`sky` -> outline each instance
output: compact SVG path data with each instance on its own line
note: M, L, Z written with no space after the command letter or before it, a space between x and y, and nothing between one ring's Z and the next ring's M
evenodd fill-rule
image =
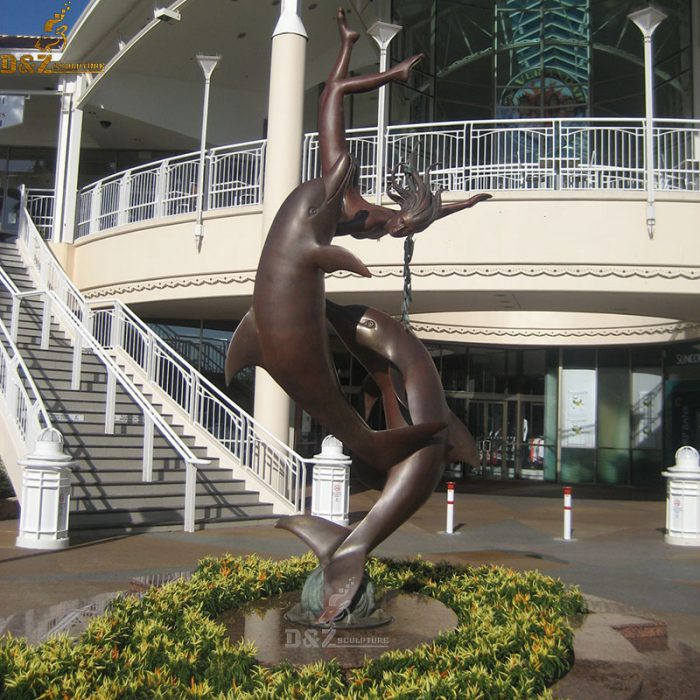
M60 13L67 4L69 0L0 0L0 34L17 35L44 35L44 24L48 19L52 19L55 13ZM63 21L70 30L90 0L70 0L70 5ZM117 2L120 0L111 0Z

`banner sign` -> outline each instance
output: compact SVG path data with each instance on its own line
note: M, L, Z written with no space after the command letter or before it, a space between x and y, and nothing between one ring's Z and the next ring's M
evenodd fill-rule
M596 370L564 369L562 373L562 379L560 415L560 443L562 447L596 448Z

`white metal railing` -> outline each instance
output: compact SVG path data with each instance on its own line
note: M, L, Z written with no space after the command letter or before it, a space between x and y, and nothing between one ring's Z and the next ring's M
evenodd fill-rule
M407 161L411 152L417 152L419 169L423 171L429 164L438 163L431 175L431 185L453 191L554 190L645 190L644 143L644 119L578 119L481 121L396 125L387 127L385 186L387 176L398 163ZM700 191L700 120L654 120L655 187L659 190ZM361 190L366 196L374 193L375 176L376 128L350 129L347 135L348 148L358 160ZM302 177L308 179L320 175L318 133L305 135Z
M144 428L142 462L142 480L152 481L154 437L156 429L184 462L186 469L184 526L186 531L194 532L197 465L207 464L208 460L197 458L190 449L156 410L115 361L97 341L85 323L87 317L85 301L65 275L45 244L24 208L20 213L19 240L21 244L19 249L29 268L39 279L36 291L13 293L13 319L19 315L14 312L25 299L38 299L43 301L40 348L49 348L51 320L55 317L72 338L72 356L71 389L79 389L83 351L89 350L103 365L106 375L105 434L114 434L117 385L129 396L134 404L141 410ZM13 333L18 325L13 320Z
M52 290L71 311L74 317L87 327L101 348L121 352L140 368L149 382L160 388L186 413L192 423L201 427L238 461L241 466L275 493L297 512L304 512L305 502L306 460L272 435L202 375L118 300L92 302L88 304L57 262L39 235L25 210L21 214L19 239L38 276L38 286Z
M0 395L4 404L5 412L16 429L24 445L24 454L31 454L35 445L37 436L42 429L53 427L51 420L31 375L16 346L19 312L19 291L4 270L0 266L0 287L4 289L11 304L10 311L10 330L6 327L5 319L0 318Z
M189 153L133 168L102 179L80 190L78 197L76 238L122 225L181 214L193 213L196 209L199 160L199 153ZM211 149L207 152L205 177L206 207L211 209L262 203L262 174L264 170L265 141L256 141Z
M304 512L306 472L306 460L266 430L241 408L219 390L118 300L89 302L94 335L104 347L119 350L128 356L142 371L148 380L165 392L185 413L192 424L197 425L212 437L241 465L297 512Z
M646 190L644 157L645 119L601 118L572 118L544 120L491 120L395 125L387 127L384 187L391 170L415 151L421 172L430 164L439 163L431 174L431 185L455 192L526 190ZM196 211L198 153L191 153L132 168L84 187L78 194L77 238L126 224ZM206 156L205 205L206 210L262 204L266 141L256 141L210 149ZM700 120L664 119L654 121L655 189L700 192ZM347 130L347 144L357 161L359 188L364 195L373 195L376 185L376 127ZM30 211L45 236L50 229L53 199L49 191L29 190L35 194ZM309 179L320 175L318 133L309 133L304 136L302 178Z
M26 190L26 207L35 225L44 239L50 238L53 221L55 196L53 189L46 189L30 188Z

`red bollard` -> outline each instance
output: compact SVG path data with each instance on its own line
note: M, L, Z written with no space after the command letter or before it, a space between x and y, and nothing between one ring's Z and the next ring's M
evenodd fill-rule
M447 482L447 504L446 527L446 534L454 534L454 496L455 482Z
M563 540L571 540L572 526L572 488L567 486L568 487L563 487L564 501L564 523Z

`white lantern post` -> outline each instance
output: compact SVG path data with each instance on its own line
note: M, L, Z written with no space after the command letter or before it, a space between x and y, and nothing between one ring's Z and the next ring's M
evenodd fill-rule
M628 14L628 18L635 24L642 33L644 41L645 100L645 153L647 204L646 220L649 237L653 238L656 221L655 212L653 131L654 104L653 99L653 63L652 36L657 28L667 16L664 12L650 4L649 6Z
M210 83L211 76L221 57L220 55L211 55L197 54L196 57L204 76L205 81L202 112L202 117L200 141L200 148L197 187L195 237L198 250L201 249L203 234L204 177L206 152L206 141L208 122Z
M386 98L387 85L383 85L379 88L378 99L378 115L376 161L375 198L376 204L381 204L383 192L383 177L385 165L385 141L387 121ZM380 50L380 72L386 71L388 59L387 50L391 41L402 28L402 26L381 21L376 21L367 29L368 33L378 45Z

